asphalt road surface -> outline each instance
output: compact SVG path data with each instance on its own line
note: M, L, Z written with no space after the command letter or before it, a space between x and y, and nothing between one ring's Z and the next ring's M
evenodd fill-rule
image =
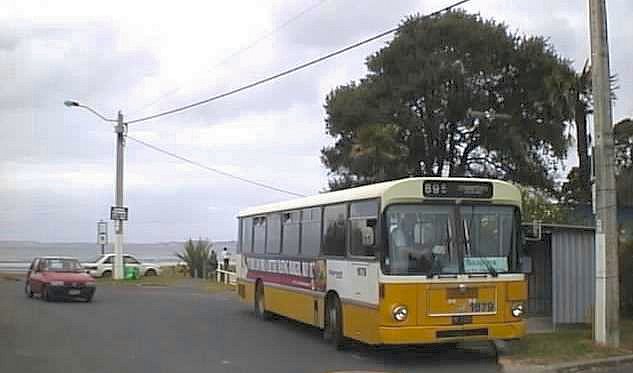
M255 319L250 307L239 302L233 293L210 294L191 288L149 288L99 287L93 303L65 302L46 303L38 299L28 299L23 292L23 283L0 280L0 372L48 372L52 373L137 372L317 372L361 371L469 373L497 371L496 362L488 346L469 345L454 350L426 347L375 348L353 343L345 351L336 351L322 340L320 330L281 318L266 322Z

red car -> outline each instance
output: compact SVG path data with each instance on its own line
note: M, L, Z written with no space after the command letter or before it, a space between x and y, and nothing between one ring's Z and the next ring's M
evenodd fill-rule
M34 259L29 269L25 283L25 292L29 298L38 293L42 299L48 301L56 299L82 299L88 302L91 302L95 292L95 280L84 271L79 261L75 258L63 257L54 257L42 257Z

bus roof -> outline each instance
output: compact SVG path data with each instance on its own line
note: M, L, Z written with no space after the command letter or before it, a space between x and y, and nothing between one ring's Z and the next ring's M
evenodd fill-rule
M416 177L414 178L407 178L391 181L378 183L305 197L286 201L253 207L240 210L238 217L258 215L273 212L295 210L315 206L326 205L349 201L381 198L383 205L393 202L403 202L409 200L422 200L422 182L427 181L489 182L493 184L493 197L485 200L514 205L520 207L521 197L519 189L515 186L508 182L492 179L470 178ZM453 201L456 198L448 198Z

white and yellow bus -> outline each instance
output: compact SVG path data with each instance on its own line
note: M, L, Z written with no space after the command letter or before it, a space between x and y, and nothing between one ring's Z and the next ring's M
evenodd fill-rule
M324 337L340 348L347 337L369 344L414 344L456 342L467 340L506 340L519 338L525 334L525 323L522 318L527 297L526 276L521 272L520 191L510 183L494 180L462 178L407 178L246 209L239 213L239 239L237 261L238 293L242 300L253 305L256 316L263 319L274 313L324 329Z

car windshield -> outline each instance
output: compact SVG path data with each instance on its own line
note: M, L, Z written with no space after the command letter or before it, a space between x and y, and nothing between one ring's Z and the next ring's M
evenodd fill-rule
M385 215L388 232L388 254L385 262L386 272L393 275L433 275L467 273L490 273L494 275L503 272L509 272L514 244L515 222L514 207L504 206L468 206L442 205L395 205L388 208Z
M46 259L42 261L41 267L43 271L50 272L82 272L82 268L78 260L74 259L60 259L56 258L54 259Z
M99 262L102 258L104 258L105 255L99 255L93 259L88 262L91 263L95 263Z

